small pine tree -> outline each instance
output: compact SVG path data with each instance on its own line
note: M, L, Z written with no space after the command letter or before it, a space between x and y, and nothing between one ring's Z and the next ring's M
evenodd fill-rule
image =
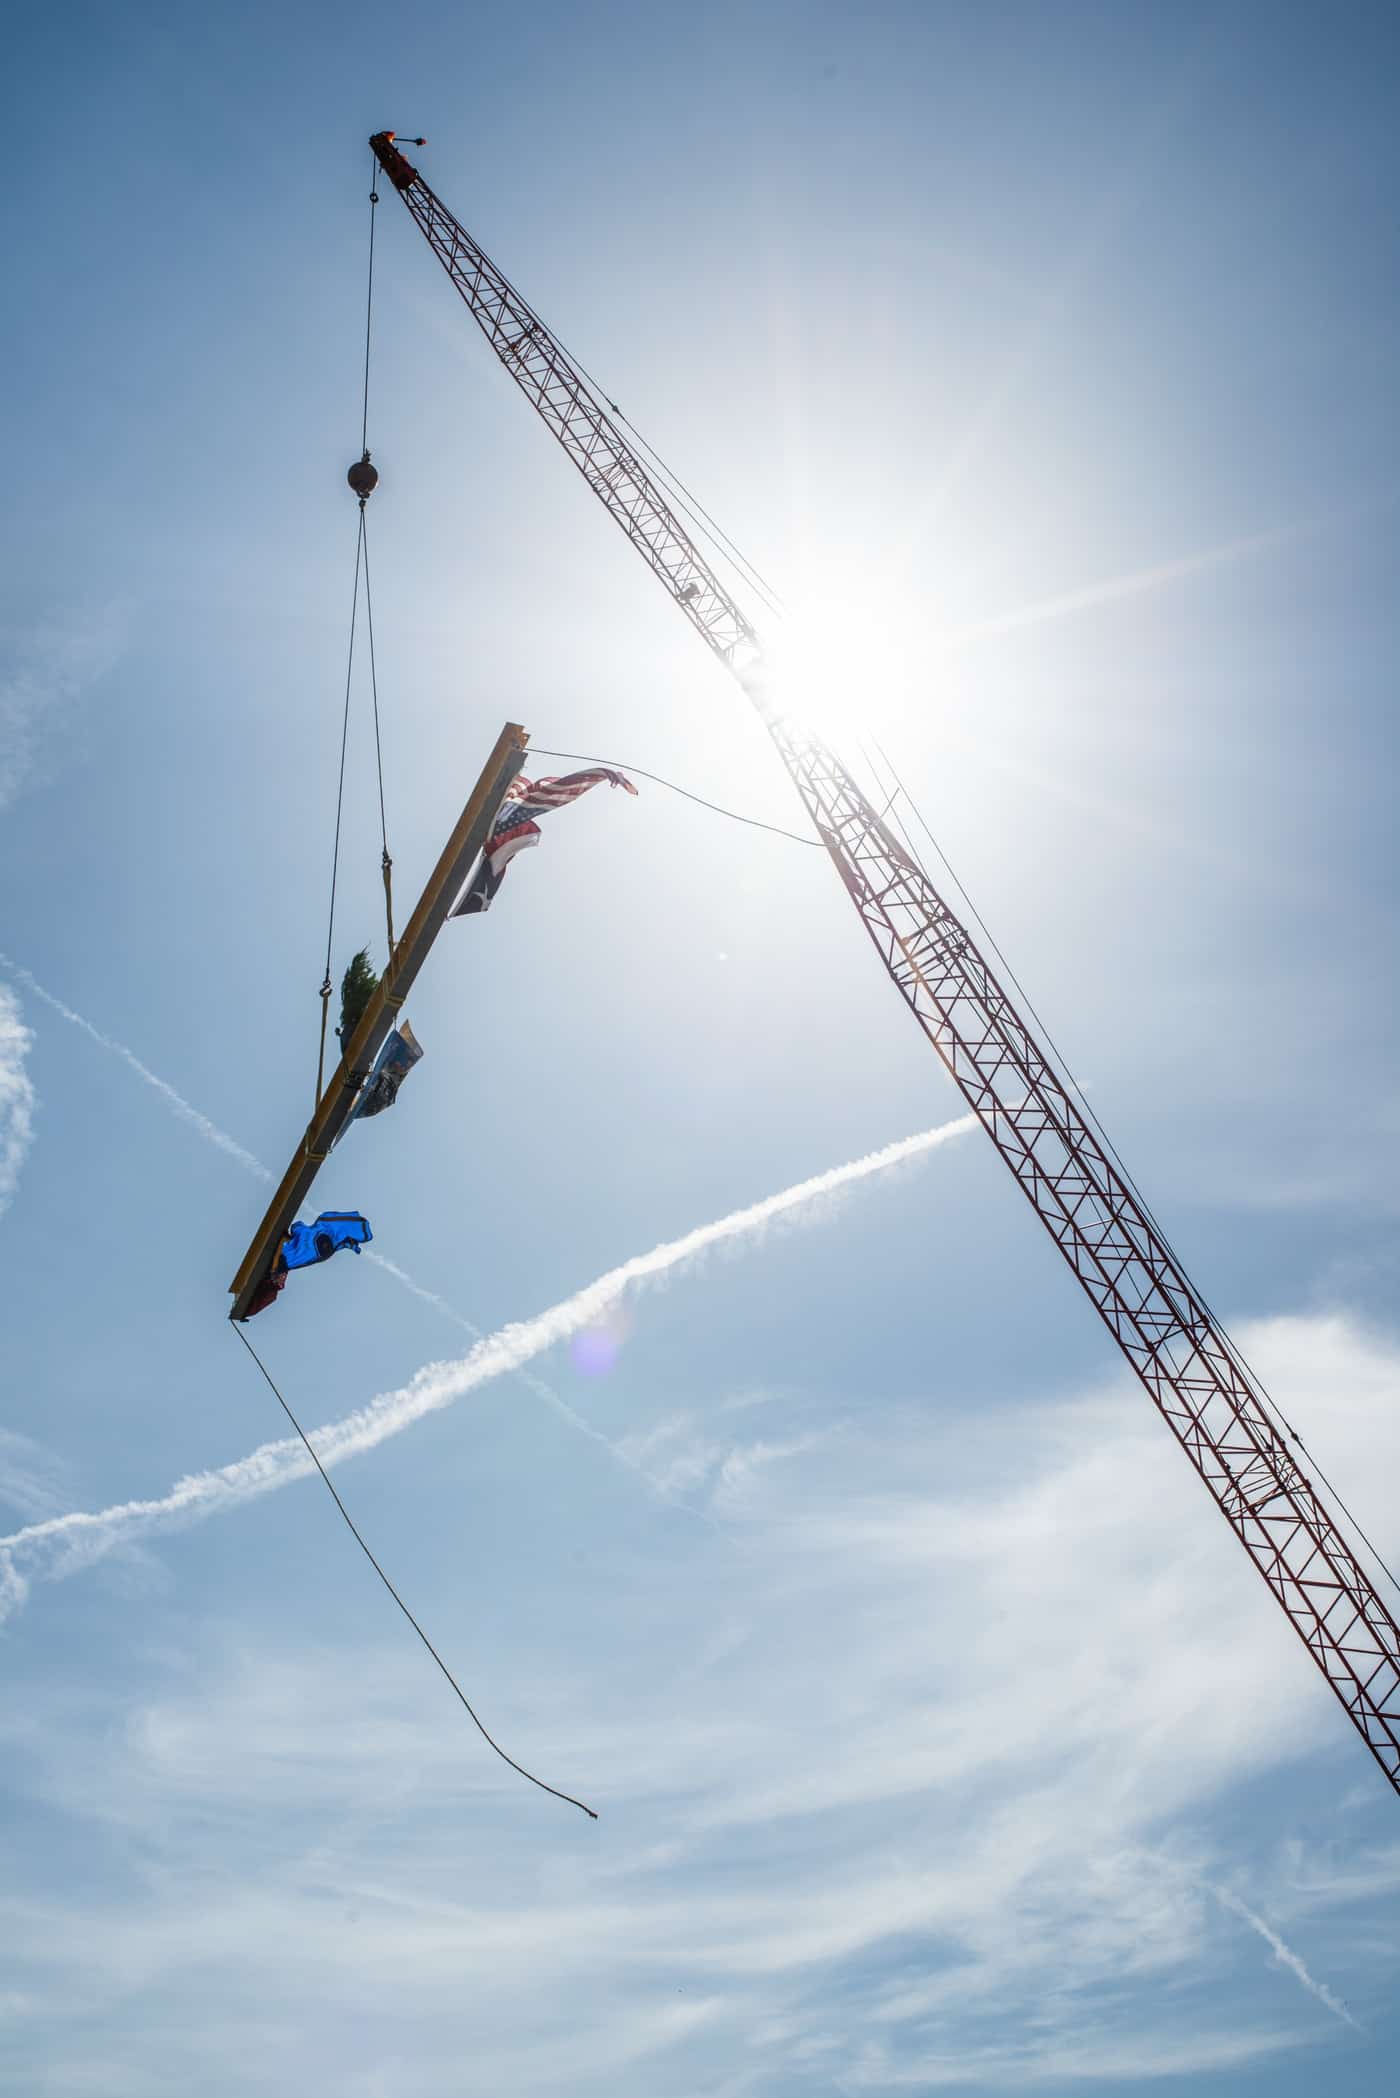
M365 946L354 955L343 976L341 988L341 1014L338 1035L343 1050L347 1046L381 980L371 963L369 949Z

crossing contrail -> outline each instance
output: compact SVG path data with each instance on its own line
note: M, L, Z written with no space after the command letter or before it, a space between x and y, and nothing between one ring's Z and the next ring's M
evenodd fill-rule
M23 966L0 951L0 964L61 1017L105 1051L124 1062L154 1092L173 1115L248 1173L267 1184L275 1179L273 1172L135 1055L133 1051L54 995ZM0 1212L6 1205L32 1134L33 1089L23 1073L23 1058L32 1038L18 1020L17 1005L8 1024L13 995L0 986ZM601 1445L663 1498L670 1498L646 1468L576 1411L543 1379L520 1370L521 1381L581 1434ZM394 1261L372 1247L364 1256L419 1300L432 1306L476 1340L485 1339L484 1331L436 1292L421 1285Z
M24 984L28 990L75 1027L89 1036L97 1045L126 1063L146 1085L154 1090L176 1117L196 1129L205 1140L236 1161L244 1170L267 1182L275 1178L271 1171L154 1072L121 1042L106 1034L42 986L27 969L0 951L0 966Z
M273 1172L143 1062L129 1048L54 995L25 968L0 951L0 967L8 970L41 1000L101 1048L124 1062L179 1120L253 1176L266 1183L275 1179ZM516 1368L517 1379L580 1434L599 1445L663 1500L674 1501L674 1496L644 1465L571 1406L547 1381L524 1368ZM400 1266L377 1249L369 1248L364 1257L419 1300L432 1306L478 1342L487 1338L482 1329L438 1293L421 1285ZM17 1097L11 1125L15 1155L7 1186L4 1141L0 1132L0 1210L4 1207L29 1140L32 1088ZM0 1003L0 1053L4 1048L4 1005ZM0 1621L3 1617L4 1579L0 1570ZM0 1067L0 1109L4 1106L4 1070ZM25 1047L30 1039L26 1030L19 1028ZM10 994L0 991L0 1001Z
M598 1323L629 1291L692 1263L718 1245L761 1236L777 1220L805 1211L859 1182L927 1154L977 1126L969 1115L916 1134L816 1175L633 1257L531 1319L506 1325L481 1339L462 1358L426 1364L408 1383L311 1432L310 1440L327 1468L369 1450L503 1374L518 1371L556 1344ZM30 1524L0 1540L0 1622L21 1605L34 1582L59 1579L90 1566L111 1550L162 1531L180 1529L301 1479L314 1469L301 1442L288 1438L266 1443L235 1463L187 1476L158 1498L128 1501L97 1511L78 1511Z
M1226 1888L1215 1886L1211 1890L1222 1905L1237 1915L1268 1944L1277 1963L1295 1976L1302 1986L1336 2017L1359 2031L1364 2030L1342 2000L1324 1983L1317 1980L1310 1972L1301 1957L1284 1942L1275 1930L1236 1894Z

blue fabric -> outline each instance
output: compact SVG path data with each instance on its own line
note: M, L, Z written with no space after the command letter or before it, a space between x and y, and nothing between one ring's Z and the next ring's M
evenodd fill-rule
M371 1241L372 1233L367 1220L357 1212L324 1212L309 1225L300 1221L292 1223L280 1257L288 1270L319 1263L347 1244L358 1254L360 1245Z

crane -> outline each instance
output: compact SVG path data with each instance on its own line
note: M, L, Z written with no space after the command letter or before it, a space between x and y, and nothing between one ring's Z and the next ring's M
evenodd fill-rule
M1300 1463L1248 1368L1180 1262L1108 1142L1080 1109L1072 1086L1033 1034L972 937L833 750L782 704L767 674L756 629L696 544L592 383L502 271L490 260L385 131L370 138L373 153L503 366L702 639L753 701L888 974L1255 1567L1274 1595L1391 1785L1400 1793L1400 1627Z

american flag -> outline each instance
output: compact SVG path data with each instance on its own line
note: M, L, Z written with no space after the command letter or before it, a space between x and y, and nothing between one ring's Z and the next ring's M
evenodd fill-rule
M512 799L528 809L546 812L565 805L577 798L593 786L605 781L635 796L638 790L621 772L605 767L598 767L558 777L548 778L534 783L518 778L512 788Z
M479 868L452 916L479 914L490 907L511 859L520 851L538 845L540 828L533 818L567 805L597 784L605 781L635 796L638 788L620 772L608 767L598 767L533 782L518 776L511 789L511 796L498 813Z

